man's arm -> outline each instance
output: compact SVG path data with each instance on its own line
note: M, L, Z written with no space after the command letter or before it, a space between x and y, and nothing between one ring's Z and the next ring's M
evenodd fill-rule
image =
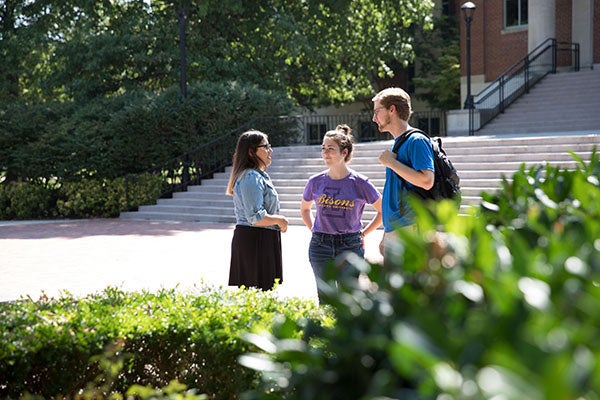
M420 170L418 171L402 163L396 159L396 154L389 150L384 150L379 157L379 162L386 167L391 169L402 178L408 182L423 189L428 190L432 188L434 183L435 177L434 172L429 170Z

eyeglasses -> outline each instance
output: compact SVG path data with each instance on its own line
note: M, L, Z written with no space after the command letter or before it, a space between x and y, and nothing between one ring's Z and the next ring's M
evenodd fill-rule
M268 151L272 149L272 148L271 144L262 144L264 145L260 145L256 146L259 147L257 148L264 147L266 151Z

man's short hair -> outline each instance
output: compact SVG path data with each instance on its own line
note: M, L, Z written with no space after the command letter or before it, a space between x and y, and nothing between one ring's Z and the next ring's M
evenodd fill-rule
M379 101L383 107L388 108L392 105L396 107L399 116L403 121L408 121L412 113L411 103L411 99L407 92L400 88L395 87L391 87L383 90L378 93L373 97L372 102Z

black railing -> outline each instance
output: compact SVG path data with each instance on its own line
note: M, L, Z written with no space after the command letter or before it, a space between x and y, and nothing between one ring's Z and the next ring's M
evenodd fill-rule
M340 124L346 124L352 128L352 133L358 141L364 142L368 141L383 140L386 136L379 133L376 126L371 120L373 114L367 113L355 113L351 114L322 115L314 114L299 116L305 131L304 139L304 143L309 145L322 143L323 134L327 131L333 129Z
M549 73L556 73L558 65L568 65L575 71L579 71L579 44L559 42L554 39L548 39L508 69L474 98L474 107L479 113L479 130L503 111L513 102L522 95L527 92L538 82ZM473 124L469 123L469 135L473 134ZM470 109L470 117L472 121L474 109Z
M446 121L446 111L417 111L412 114L409 120L410 125L418 128L426 132L432 136L447 136Z
M373 114L370 112L363 113L330 115L307 115L298 117L305 128L305 144L320 144L324 133L329 130L333 129L340 124L347 124L353 129L352 133L359 142L365 142L381 140L386 140L391 138L388 134L379 132L376 125L372 121ZM413 113L409 121L410 124L429 133L434 136L446 136L446 113L443 111L421 111Z
M313 144L320 144L324 133L343 123L348 124L353 130L353 134L358 142L364 142L391 139L388 134L380 133L372 120L372 112L352 114L288 116L278 117L258 117L231 131L179 156L155 166L141 173L128 175L125 180L126 191L125 208L129 211L137 209L139 205L154 203L159 198L171 197L173 193L186 191L189 185L200 185L203 179L211 178L215 172L223 172L230 165L238 136L247 129L255 129L268 133L270 141L274 146ZM414 112L409 123L436 136L446 136L445 111L433 111L431 112Z

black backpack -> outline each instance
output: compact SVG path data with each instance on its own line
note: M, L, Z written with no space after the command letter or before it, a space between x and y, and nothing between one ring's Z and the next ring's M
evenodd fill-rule
M460 184L460 179L456 170L447 156L445 151L442 147L442 141L440 137L430 138L428 134L418 129L411 129L403 134L399 140L395 144L392 150L395 154L402 145L413 133L418 132L423 134L428 137L432 145L434 157L434 167L435 179L433 187L429 190L424 189L416 186L406 186L410 191L427 200L434 200L451 199L460 202L461 197ZM400 178L404 184L404 179Z

